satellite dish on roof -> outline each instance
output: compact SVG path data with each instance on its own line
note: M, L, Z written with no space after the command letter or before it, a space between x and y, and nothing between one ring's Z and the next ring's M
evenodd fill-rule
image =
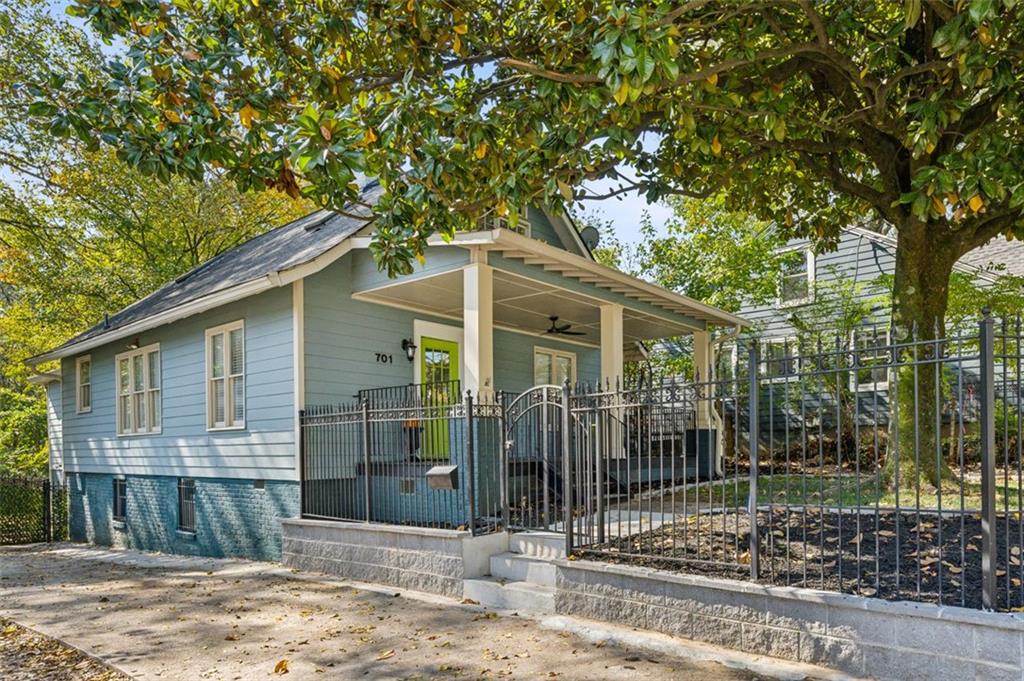
M586 226L581 230L580 235L581 239L588 249L593 250L598 247L600 237L599 232L594 226Z

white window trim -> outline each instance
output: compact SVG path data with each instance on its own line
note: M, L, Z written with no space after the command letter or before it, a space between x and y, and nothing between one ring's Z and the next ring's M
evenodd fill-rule
M760 380L774 384L783 383L794 383L799 380L800 370L800 350L798 338L794 336L765 338L761 343L761 352L759 372ZM781 346L787 344L791 352L791 361L795 363L795 373L781 376L771 376L769 370L772 359L768 349L772 344Z
M783 288L782 283L782 279L784 275L780 273L778 284L777 304L781 307L793 307L813 302L815 297L816 267L816 256L811 246L807 245L799 245L801 246L788 247L778 250L777 254L782 257L793 252L804 251L806 259L806 272L808 287L808 295L801 298L787 301L783 299L782 294Z
M92 380L93 368L91 365L91 355L85 355L77 358L75 364L75 386L76 414L83 414L92 412L93 391L91 389L93 383ZM90 364L90 379L88 384L90 387L90 401L87 407L82 406L82 397L81 366L87 362Z
M163 399L162 354L159 343L154 343L149 345L117 354L114 359L114 384L116 431L118 437L134 437L161 434L163 421L162 414ZM160 376L159 387L155 389L160 391L160 426L155 428L151 426L146 430L121 431L122 422L121 399L119 377L119 367L122 359L129 359L129 398L134 403L134 390L131 372L134 365L132 358L140 354L143 358L144 383L143 394L148 396L152 389L149 383L148 370L148 354L154 351L160 353L158 371ZM135 420L133 415L133 426Z
M891 367L886 366L886 379L882 381L874 382L855 381L856 373L852 366L850 369L849 387L851 391L862 393L876 391L888 391L889 385L889 378L891 371ZM856 340L865 329L859 329L851 331L850 346L852 352L857 353L862 352L856 345ZM884 338L884 344L887 349L891 346L890 328L881 328ZM874 368L866 365L859 368L863 370ZM888 366L889 360L887 359L884 363ZM888 350L884 354L889 355Z
M570 383L575 384L577 380L577 354L574 352L556 349L548 347L535 345L533 349L533 353L531 357L531 364L535 375L536 372L536 355L539 353L545 353L551 355L553 360L556 356L571 359L571 372ZM552 367L555 364L552 362Z
M204 387L206 395L206 432L239 431L246 429L248 416L247 401L248 381L246 355L246 341L244 320L238 320L206 329L204 339ZM212 378L210 374L212 366L212 350L211 337L220 334L225 334L226 340L228 332L238 329L242 331L242 366L243 392L242 396L243 406L243 418L241 423L228 425L214 425L212 410L213 406L212 393ZM225 340L225 418L234 411L233 395L229 395L228 380L231 376L230 372L229 342Z

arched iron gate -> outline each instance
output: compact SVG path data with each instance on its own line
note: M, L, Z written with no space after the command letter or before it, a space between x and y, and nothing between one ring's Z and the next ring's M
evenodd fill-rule
M506 401L505 442L508 471L507 478L508 526L512 529L528 529L557 531L564 517L564 455L565 448L564 411L565 396L563 387L553 385L538 385Z

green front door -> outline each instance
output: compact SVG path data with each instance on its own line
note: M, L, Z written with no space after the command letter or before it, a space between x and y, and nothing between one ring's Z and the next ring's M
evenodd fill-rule
M420 366L423 398L427 420L424 426L423 457L429 459L444 459L449 457L449 420L444 417L448 407L459 400L458 388L451 382L459 380L459 348L457 342L429 337L421 337Z

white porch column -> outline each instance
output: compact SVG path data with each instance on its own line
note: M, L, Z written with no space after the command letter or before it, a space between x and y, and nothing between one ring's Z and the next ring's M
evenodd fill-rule
M712 360L711 343L711 334L706 331L693 333L693 351L692 356L694 367L694 374L698 383L707 383L710 379L710 373ZM708 428L711 421L711 403L706 400L699 400L696 405L696 424L698 428ZM699 392L705 395L709 392L706 388Z
M600 335L601 379L602 385L606 380L613 388L617 382L621 385L624 377L623 316L623 306L618 304L601 304L600 309Z
M463 365L465 372L462 382L463 389L478 393L489 393L494 390L493 369L493 270L487 263L474 262L464 268L463 294L464 332Z

